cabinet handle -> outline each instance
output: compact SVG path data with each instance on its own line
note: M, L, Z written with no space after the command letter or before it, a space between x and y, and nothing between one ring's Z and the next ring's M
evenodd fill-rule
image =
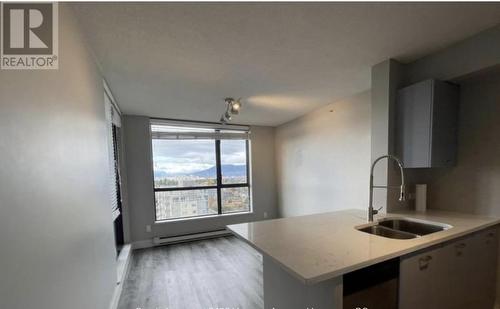
M461 256L463 255L463 251L462 251L466 246L466 244L464 243L459 243L461 244L456 244L455 246L456 252L456 256Z
M487 234L486 239L486 243L489 244L490 244L493 239L494 239L495 235L495 233L491 232Z
M432 257L428 255L429 256L421 257L419 260L419 268L420 270L424 270L428 268L429 264L429 263L432 259Z

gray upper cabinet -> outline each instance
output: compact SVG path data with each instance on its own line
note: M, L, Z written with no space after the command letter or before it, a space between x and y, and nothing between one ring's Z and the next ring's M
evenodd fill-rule
M404 163L405 168L425 168L454 166L456 162L457 138L457 125L459 94L459 86L436 80L426 80L401 89L397 93L397 113L396 148L397 154Z

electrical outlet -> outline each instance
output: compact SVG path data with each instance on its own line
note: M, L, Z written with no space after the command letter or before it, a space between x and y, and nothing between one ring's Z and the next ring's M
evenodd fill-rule
M151 225L146 225L146 232L150 233L152 230L151 229Z
M264 218L266 219L268 216L267 212L264 212L263 215Z

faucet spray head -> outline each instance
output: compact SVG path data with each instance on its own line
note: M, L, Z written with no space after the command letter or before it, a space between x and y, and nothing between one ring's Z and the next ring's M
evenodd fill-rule
M399 201L402 202L406 201L406 198L405 187L403 184L400 188L400 192Z

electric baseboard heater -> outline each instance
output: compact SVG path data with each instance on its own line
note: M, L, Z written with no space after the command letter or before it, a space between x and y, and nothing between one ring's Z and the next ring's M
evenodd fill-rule
M181 235L177 236L161 237L154 237L152 242L156 245L162 245L179 243L192 241L206 239L232 235L232 233L226 229L217 230L208 232L188 234Z

